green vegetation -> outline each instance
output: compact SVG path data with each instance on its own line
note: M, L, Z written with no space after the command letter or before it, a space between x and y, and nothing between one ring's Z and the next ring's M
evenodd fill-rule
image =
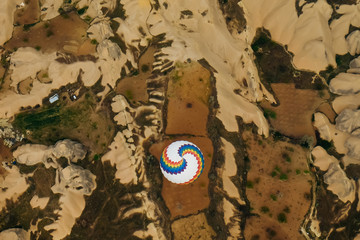
M290 213L290 208L287 206L286 206L283 211L286 213Z
M125 97L130 100L134 99L133 98L133 92L130 90L126 90L125 93Z
M260 210L262 213L267 213L271 210L266 206L262 206Z
M273 194L271 194L270 197L273 201L277 201L277 196Z
M264 113L263 113L265 118L277 119L276 118L276 113L273 111L269 109L265 109L264 107Z
M297 169L296 168L296 173L297 175L301 174L301 170Z
M88 7L89 6L86 6L82 8L78 10L77 9L77 13L80 15L82 15L87 11Z
M39 51L41 50L41 46L37 46L39 45L35 46L35 48L38 52Z
M278 221L281 223L286 223L287 221L287 219L285 213L279 213L277 217Z
M89 23L93 20L92 19L90 16L86 15L84 19L85 22Z
M35 143L39 143L48 145L53 144L60 139L69 138L80 141L88 147L94 152L101 153L106 150L106 146L103 146L102 143L106 142L106 145L112 141L113 133L115 129L105 111L94 112L94 110L97 103L95 95L90 91L85 94L85 97L81 97L70 105L67 105L68 100L60 100L52 104L48 104L43 107L19 113L15 117L13 124L15 128L25 133L29 130L30 132L27 136L28 139ZM100 136L100 138L96 138L96 136Z
M284 173L282 173L279 177L280 180L284 181L288 179L288 176Z
M273 177L277 176L277 172L276 171L272 171L271 174L272 178Z
M248 180L246 184L247 189L248 188L252 188L250 189L254 188L254 186L253 182Z
M95 45L99 44L98 43L96 39L92 39L91 42L91 44Z
M175 74L172 74L172 79L174 83L178 82L181 78L181 76L179 76L179 72L177 70L173 73Z
M282 155L283 159L287 162L291 162L291 159L288 153L283 153Z
M333 143L332 141L330 142L326 140L319 138L317 140L317 145L320 146L326 150L329 150L332 146L333 148Z
M144 63L141 67L141 71L145 73L146 72L148 72L150 68L149 69L149 65L145 64Z
M304 174L309 174L310 173L309 170L304 170Z

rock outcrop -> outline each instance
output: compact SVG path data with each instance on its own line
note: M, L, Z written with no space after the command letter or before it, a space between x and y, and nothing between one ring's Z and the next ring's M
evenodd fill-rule
M347 177L346 174L340 166L336 163L331 163L327 172L325 173L324 178L324 182L328 185L327 189L331 191L336 195L338 196L341 201L345 203L348 201L353 202L355 199L355 182Z
M29 144L23 145L19 147L15 150L13 154L16 159L20 163L28 165L34 165L39 163L43 163L47 168L51 166L55 168L60 167L56 160L62 157L68 158L69 162L76 162L79 160L84 158L86 154L86 150L84 148L81 144L71 140L66 139L58 141L55 145L51 146L47 146L38 144Z
M0 239L9 240L29 240L30 238L30 234L26 231L24 229L18 228L13 228L5 230L1 232L0 233Z
M340 113L336 119L336 128L341 131L346 132L351 134L354 130L356 130L360 128L360 110L345 109L345 110Z

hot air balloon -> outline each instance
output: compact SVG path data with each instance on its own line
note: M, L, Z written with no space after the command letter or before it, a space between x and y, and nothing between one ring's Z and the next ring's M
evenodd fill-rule
M162 172L166 179L173 183L180 184L188 184L194 181L199 177L203 170L204 166L204 159L203 155L198 147L194 144L190 142L186 141L175 141L169 145L164 149L160 159L160 167Z

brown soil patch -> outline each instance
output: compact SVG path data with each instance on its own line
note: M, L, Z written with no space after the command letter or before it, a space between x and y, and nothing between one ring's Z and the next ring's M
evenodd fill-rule
M139 74L135 76L125 78L120 80L120 81L117 85L115 90L117 94L121 94L126 97L130 101L139 101L146 102L148 99L147 89L147 85L146 81L151 75L153 68L152 66L154 61L154 54L157 48L153 47L149 47L144 54L140 57L139 62Z
M168 84L167 96L168 100L167 113L167 121L166 134L189 134L205 136L207 134L206 125L209 112L208 105L208 100L211 93L210 86L210 75L209 71L196 62L182 66L177 66L175 70L172 71L170 75L170 80Z
M32 47L45 52L52 52L61 50L65 52L69 52L74 54L79 55L78 50L83 48L83 45L88 41L87 34L88 24L83 21L76 13L73 12L66 15L61 15L45 22L40 22L29 28L22 26L14 27L13 37L4 45L7 50L12 50L21 47ZM87 47L88 52L86 54L91 54L95 52L95 45L94 44L92 49ZM82 50L81 54L85 54L83 50Z
M3 141L0 137L0 175L4 175L6 172L2 165L3 162L6 162L11 163L11 161L13 158L13 157L12 153L8 147L4 145Z
M199 211L208 207L210 201L208 193L208 186L209 182L208 175L211 166L213 151L212 141L208 138L202 137L183 137L170 140L166 140L162 142L152 145L149 152L159 160L164 148L172 142L178 140L186 140L194 143L200 148L204 156L205 165L202 173L198 179L192 183L185 185L178 185L170 182L163 177L162 195L165 202L170 211L171 217L173 219L178 216L184 216L197 213Z
M31 24L36 22L39 21L40 17L40 4L39 6L40 1L38 0L26 0L27 1L24 1L25 5L23 8L19 9L15 12L14 18L14 22L17 24L23 25L24 24Z
M22 81L18 84L18 89L20 93L21 94L26 95L24 94L29 94L32 88L33 80L31 77L28 77L28 78Z
M329 103L325 103L321 104L318 108L317 111L324 113L333 124L335 122L336 114L333 109Z
M276 107L271 106L269 102L262 102L261 105L264 109L269 109L277 114L275 118L269 117L272 127L284 135L296 138L300 138L306 135L313 136L315 139L315 133L311 121L312 115L317 107L318 107L323 100L319 96L318 91L307 89L296 89L294 84L280 83L275 84L270 84L277 97L280 102L280 105Z
M250 201L250 205L255 216L251 216L246 222L245 231L245 239L252 239L256 234L260 237L255 239L280 239L299 240L304 238L299 232L300 226L310 206L310 194L312 177L307 166L307 152L299 146L287 142L275 141L272 138L264 139L254 135L249 130L242 135L246 143L250 161L250 169L247 176L247 197ZM279 218L279 214L285 216L286 222L282 222Z
M208 224L204 213L200 213L200 214L192 216L174 221L174 222L171 227L174 234L174 240L186 240L211 239L215 236L215 232L214 231Z

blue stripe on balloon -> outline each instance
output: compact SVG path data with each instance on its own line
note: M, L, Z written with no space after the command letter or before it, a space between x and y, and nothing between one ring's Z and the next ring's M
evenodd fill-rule
M182 162L180 166L176 167L167 165L166 163L166 159L164 159L163 155L161 155L160 164L163 170L166 172L170 174L178 174L182 172L186 169L187 165L187 164L184 158L182 158ZM204 159L202 154L200 150L195 146L186 144L184 145L183 145L179 148L178 153L180 157L183 157L183 153L188 150L191 150L198 154L201 160L202 164L201 171L200 173L202 173L204 164Z

